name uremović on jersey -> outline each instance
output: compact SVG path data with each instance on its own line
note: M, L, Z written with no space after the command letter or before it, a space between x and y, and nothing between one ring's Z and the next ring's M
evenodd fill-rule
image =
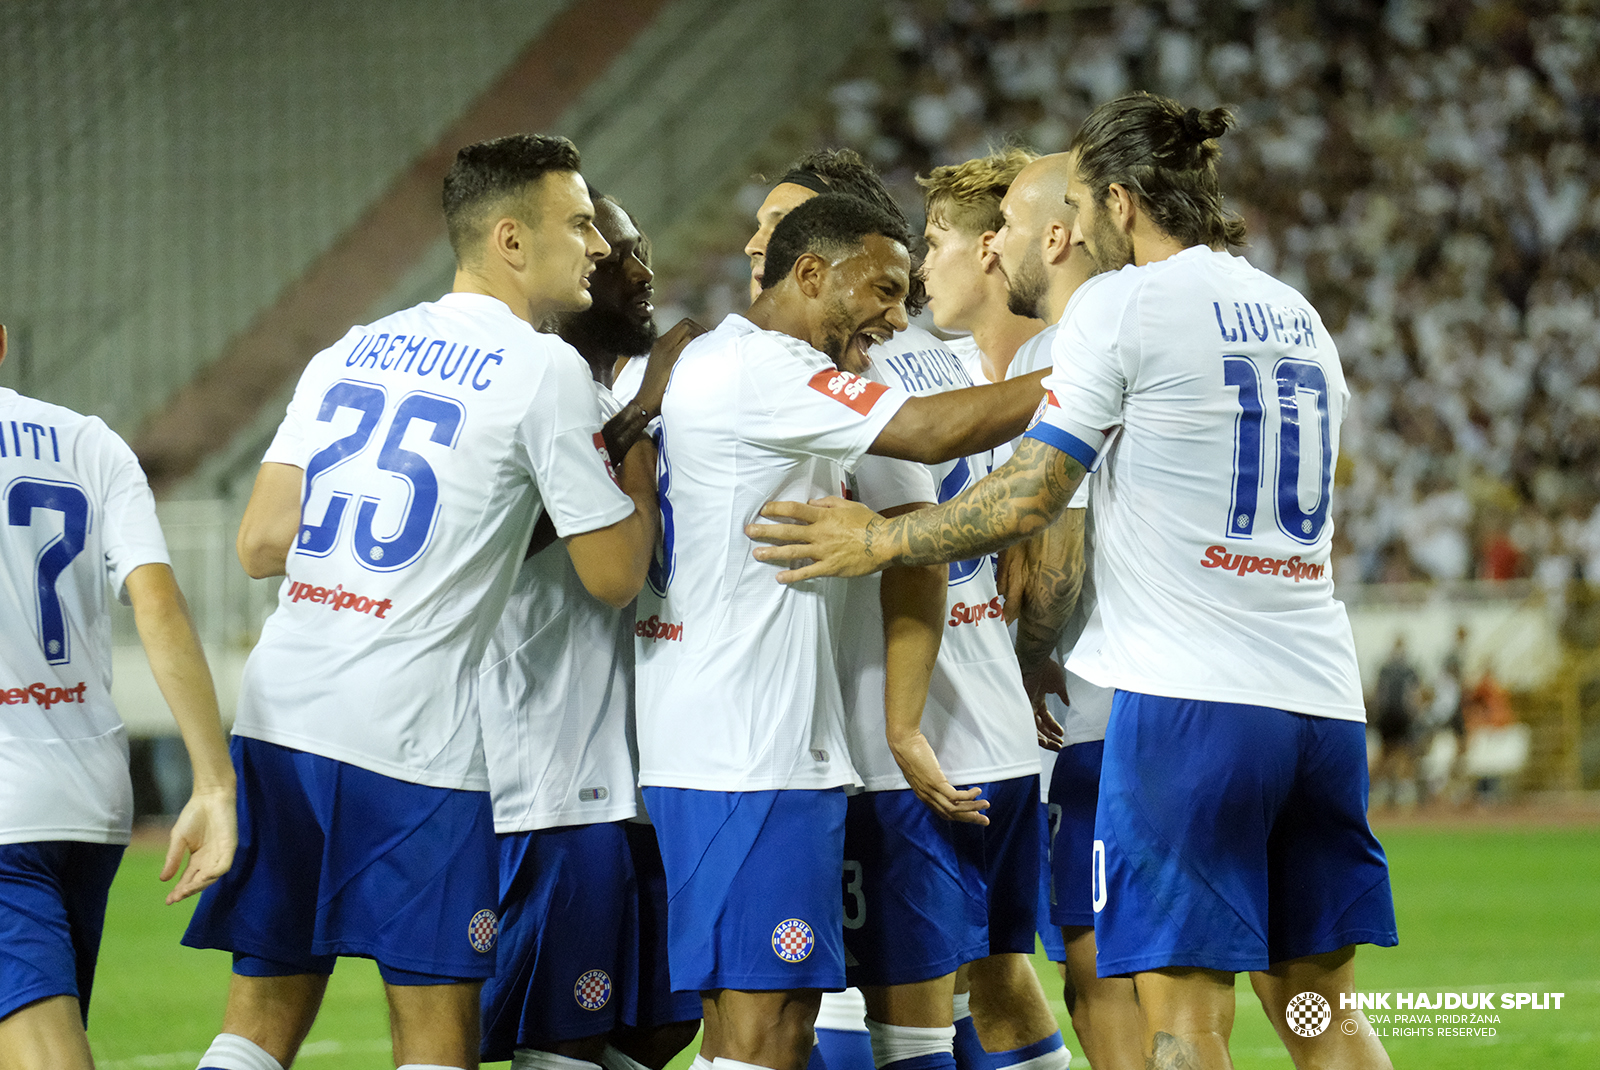
M503 363L502 351L498 350L485 354L480 348L469 348L467 344L419 336L383 333L368 336L358 343L346 359L346 367L376 367L383 371L393 369L427 378L436 374L442 382L452 382L483 392L494 380L483 376L490 361L498 365Z

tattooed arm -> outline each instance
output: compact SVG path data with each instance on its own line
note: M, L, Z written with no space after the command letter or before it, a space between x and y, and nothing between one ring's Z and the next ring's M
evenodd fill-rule
M1028 572L1022 579L1023 591L1015 649L1024 673L1030 672L1052 654L1065 624L1077 606L1082 588L1084 569L1085 509L1068 507L1034 539L1027 556Z
M779 582L791 583L826 575L858 576L892 565L921 565L963 560L989 553L1043 530L1064 509L1085 473L1083 466L1062 451L1032 438L1023 438L1007 464L945 504L892 519L881 518L862 505L828 497L814 504L771 502L761 511L765 517L798 519L804 524L749 524L745 531L751 539L776 544L755 549L756 558L770 562L812 562L778 574Z

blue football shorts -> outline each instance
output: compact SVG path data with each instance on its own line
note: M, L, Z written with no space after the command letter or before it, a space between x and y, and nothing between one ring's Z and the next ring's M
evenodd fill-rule
M1037 931L1041 948L1050 962L1064 962L1066 958L1065 944L1060 928L1051 921L1052 898L1054 891L1052 872L1052 856L1055 832L1059 822L1059 811L1053 811L1045 803L1040 802L1045 811L1042 816L1043 834L1041 841L1041 851L1040 894L1037 918Z
M1058 752L1050 786L1050 810L1054 832L1050 859L1051 905L1048 917L1053 927L1092 927L1094 923L1094 858L1095 820L1100 783L1104 740L1069 745Z
M1366 820L1367 782L1365 724L1257 706L1166 698L1117 691L1107 732L1095 833L1097 967L1102 977L1170 967L1197 967L1229 972L1251 970L1364 942L1391 947L1397 940L1386 858Z
M385 980L393 984L436 984L483 979L494 974L498 927L494 837L489 793L437 788L405 782L329 758L236 735L229 744L238 780L239 844L231 870L203 893L182 941L186 946L234 951L236 973L257 976L331 973L337 955L375 958Z
M516 1048L538 1048L610 1032L617 1019L617 990L627 971L627 951L633 944L636 924L634 874L621 821L502 834L497 837L500 857L500 927L497 974L486 982L482 994L481 1060L487 1062L510 1060Z
M668 943L672 989L703 991L725 988L748 991L807 989L835 990L844 988L843 904L840 896L846 799L843 789L719 792L651 786L644 788L646 803L657 830L668 889Z
M645 1028L698 1019L703 1015L699 991L675 991L671 988L668 960L668 899L666 878L657 834L652 824L629 820L624 825L635 876L638 922L621 987L619 1013L623 1025Z
M1018 953L1029 954L1035 950L1040 885L1043 878L1043 857L1040 847L1047 825L1040 803L1039 775L1032 775L974 785L982 788L982 797L992 804L985 812L991 823L986 826L961 826L979 831L982 854L982 871L987 900L988 954Z
M988 955L988 900L983 869L982 830L977 826L949 822L936 815L908 789L859 793L849 797L845 831L844 894L844 939L849 955L846 973L849 985L858 987L908 984L945 976L962 964Z
M124 851L124 845L61 841L42 841L0 845L0 1020L41 999L65 995L76 996L86 1022L110 886Z

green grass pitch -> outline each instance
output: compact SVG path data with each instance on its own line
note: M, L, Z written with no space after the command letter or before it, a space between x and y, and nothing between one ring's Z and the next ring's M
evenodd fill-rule
M1565 992L1560 1010L1499 1010L1495 1037L1390 1036L1385 1043L1398 1068L1591 1070L1600 1063L1600 832L1593 828L1533 829L1380 829L1390 856L1402 943L1397 949L1364 949L1358 956L1358 987L1365 992L1437 992L1491 990L1501 992ZM191 907L164 907L155 848L130 848L112 892L93 1001L90 1034L100 1070L151 1070L192 1067L220 1025L229 969L226 953L190 951L177 944ZM320 1017L297 1066L357 1069L391 1067L386 1013L376 970L369 961L343 960L334 976ZM1242 977L1232 1049L1240 1070L1286 1070L1291 1064ZM1048 994L1060 999L1053 965L1038 961ZM1068 1026L1068 1047L1077 1048Z

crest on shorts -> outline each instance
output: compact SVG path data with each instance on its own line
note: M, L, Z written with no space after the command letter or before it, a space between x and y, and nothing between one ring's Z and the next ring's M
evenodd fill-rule
M498 930L498 923L495 913L488 909L482 909L472 916L468 928L468 939L474 950L480 953L488 953L494 946Z
M777 956L787 962L796 963L803 961L810 955L815 946L815 937L812 929L803 919L791 918L781 922L775 927L771 939L772 948Z
M574 996L577 1003L583 1010L596 1011L604 1007L609 1000L612 990L612 983L607 973L599 969L592 969L581 975L574 986Z
M1286 1011L1286 1019L1288 1027L1299 1036L1311 1038L1321 1035L1329 1026L1332 1016L1330 1003L1318 993L1308 991L1298 994L1289 1001Z

